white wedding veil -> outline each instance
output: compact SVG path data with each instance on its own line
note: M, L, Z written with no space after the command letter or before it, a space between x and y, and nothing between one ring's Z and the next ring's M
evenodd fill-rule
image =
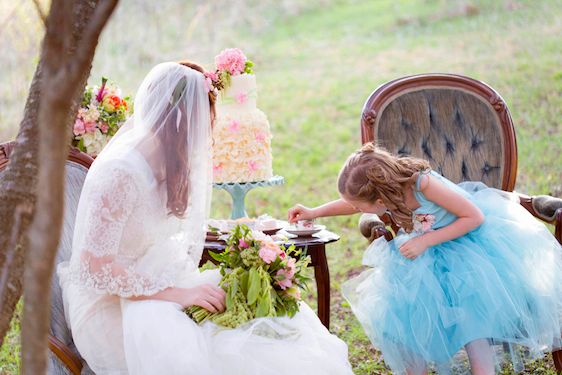
M76 265L81 281L103 293L117 294L124 297L143 294L150 294L173 284L170 280L165 280L169 272L163 272L159 275L135 275L130 267L133 254L141 249L122 249L127 240L144 234L134 232L140 226L131 224L131 216L139 223L156 222L157 238L150 238L156 251L169 252L170 248L187 253L196 267L203 251L206 229L206 221L210 206L212 177L211 161L212 157L210 103L203 73L178 63L169 62L156 65L144 79L135 96L134 113L120 129L95 160L86 178L77 212L73 243L73 255L70 263ZM156 209L138 209L149 200L159 202Z

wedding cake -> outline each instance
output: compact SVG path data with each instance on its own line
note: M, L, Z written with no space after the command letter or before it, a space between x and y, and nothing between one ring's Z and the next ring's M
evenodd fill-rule
M215 183L244 182L263 181L272 178L271 132L267 116L256 107L257 93L256 77L253 73L252 64L239 49L227 49L215 58L217 68L215 72L206 73L208 83L211 89L218 92L217 115L213 130L213 179Z

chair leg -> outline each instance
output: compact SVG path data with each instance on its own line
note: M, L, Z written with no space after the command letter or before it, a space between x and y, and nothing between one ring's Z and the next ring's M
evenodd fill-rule
M562 374L562 350L560 350L552 352L553 359L556 370L557 373Z
M325 250L325 245L318 245L318 249L314 252L316 256L314 268L317 287L318 301L318 315L321 321L327 329L329 329L330 323L330 279L328 265Z

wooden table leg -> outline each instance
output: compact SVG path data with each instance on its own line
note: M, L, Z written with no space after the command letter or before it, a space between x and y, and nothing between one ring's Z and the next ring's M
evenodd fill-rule
M562 375L562 350L560 350L552 352L554 363L557 373L561 373Z
M325 250L325 244L315 246L314 251L311 251L311 256L314 267L318 299L318 314L319 318L326 328L329 329L330 323L330 281L329 270Z

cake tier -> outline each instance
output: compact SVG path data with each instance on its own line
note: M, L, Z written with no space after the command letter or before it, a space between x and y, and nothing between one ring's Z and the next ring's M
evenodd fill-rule
M257 108L250 111L242 111L238 108L234 110L229 110L223 107L217 115L213 130L213 174L215 183L240 182L248 182L269 180L272 176L271 132L266 115Z
M256 106L257 98L257 93L256 76L252 74L241 74L243 75L232 76L229 87L219 94L218 108L219 110L236 111L251 111L257 108Z

